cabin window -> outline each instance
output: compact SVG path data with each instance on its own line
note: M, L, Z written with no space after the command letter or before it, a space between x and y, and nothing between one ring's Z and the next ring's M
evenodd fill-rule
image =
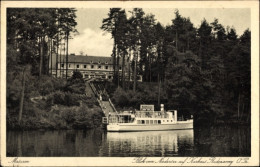
M158 120L158 124L161 124L161 120Z
M150 120L150 124L153 124L153 120Z
M145 124L145 121L143 120L141 120L142 124Z
M149 120L146 120L146 124L149 124Z

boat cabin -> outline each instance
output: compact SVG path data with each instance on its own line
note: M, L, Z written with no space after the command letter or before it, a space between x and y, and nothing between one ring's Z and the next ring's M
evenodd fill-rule
M164 107L165 106L161 105L161 110L159 111L154 111L154 105L140 105L140 110L136 111L125 111L118 113L114 115L110 115L109 117L104 117L103 119L103 123L132 123L136 120L137 120L136 123L139 124L161 124L161 121L166 121L163 119L168 119L168 121L175 122L177 122L177 111L175 110L170 111L166 112L164 111ZM173 114L174 112L174 116Z

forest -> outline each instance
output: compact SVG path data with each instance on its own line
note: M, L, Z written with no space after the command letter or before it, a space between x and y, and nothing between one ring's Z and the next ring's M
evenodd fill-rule
M250 124L251 118L251 33L248 28L242 35L238 36L234 27L225 27L216 19L211 24L204 19L199 27L195 27L189 18L183 17L178 10L174 11L175 15L171 25L164 26L158 22L153 14L145 14L142 8L135 8L127 13L123 8L111 8L106 18L103 19L101 29L107 33L111 33L114 43L111 55L113 59L114 78L113 83L107 83L108 91L118 109L131 108L138 108L138 104L156 104L157 109L160 103L164 103L167 109L177 109L183 116L194 115L195 123L237 123ZM70 8L7 8L7 46L6 50L7 82L6 103L7 129L33 129L48 128L52 129L85 128L97 127L100 123L103 115L94 97L85 94L86 90L82 75L78 72L71 78L57 78L50 73L50 60L54 54L57 61L63 50L68 55L69 40L77 33L76 9ZM143 77L143 82L137 82L138 75ZM119 69L120 59L122 63L122 73ZM68 65L66 60L66 70Z
M7 15L7 83L6 104L7 108L6 115L7 129L21 130L44 129L69 129L73 128L82 129L99 127L103 114L94 96L86 95L85 91L86 87L82 75L76 71L71 78L57 78L51 74L49 69L51 56L55 55L57 61L64 47L68 56L68 41L77 33L76 26L76 10L71 8L7 8Z
M150 104L155 104L158 109L160 104L164 102L166 109L177 109L183 115L193 115L197 123L250 123L251 99L251 33L249 29L245 30L241 36L238 36L234 27L223 27L216 17L212 24L203 19L199 27L195 27L189 18L183 17L178 10L173 11L176 17L172 19L171 25L164 26L158 22L153 14L145 14L142 8L135 8L127 12L123 9L119 8L111 8L106 18L103 19L101 29L108 33L111 33L114 43L112 55L114 64L114 89L110 86L112 96L116 106L123 108L136 107L141 103ZM143 76L143 83L136 82L136 78L137 74ZM122 60L122 71L120 74L120 60ZM127 77L125 75L125 69L129 69ZM133 74L131 80L131 71Z

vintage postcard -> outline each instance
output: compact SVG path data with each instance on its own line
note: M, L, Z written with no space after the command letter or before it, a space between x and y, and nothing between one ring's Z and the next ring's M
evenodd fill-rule
M259 166L259 1L254 1L1 1L1 8L1 148L1 166Z

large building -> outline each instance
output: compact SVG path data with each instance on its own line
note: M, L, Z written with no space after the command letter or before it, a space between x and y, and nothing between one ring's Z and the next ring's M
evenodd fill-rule
M80 55L79 55L72 54L68 55L68 77L72 77L73 71L77 71L76 70L81 72L83 76L83 78L98 78L103 79L112 80L113 76L113 62L112 57L104 57L96 56ZM53 76L61 77L65 78L66 72L66 58L64 55L58 56L58 61L56 61L56 57L54 54L50 60L50 70ZM129 72L129 63L125 62L125 76L128 76ZM119 71L122 72L122 62L120 61ZM131 70L130 72L130 76L132 74ZM56 67L57 65L57 69L56 71Z

